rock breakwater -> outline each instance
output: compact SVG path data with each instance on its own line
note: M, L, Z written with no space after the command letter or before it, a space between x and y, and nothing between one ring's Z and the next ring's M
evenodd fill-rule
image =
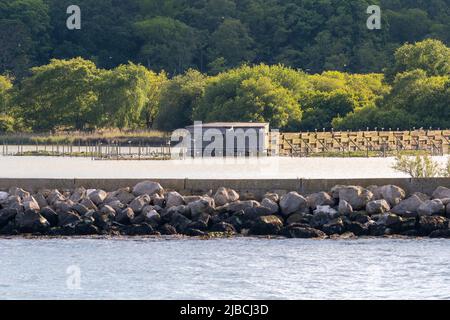
M260 202L247 193L242 193L223 187L201 195L183 195L173 190L165 190L158 182L144 181L134 186L110 192L98 189L52 190L42 190L33 194L18 187L13 187L6 191L0 191L0 235L72 236L103 235L150 236L182 234L188 236L208 237L212 235L277 236L292 238L347 238L363 236L389 236L396 235L416 237L450 238L450 188L439 187L431 195L416 193L407 196L404 190L394 185L364 187L338 185L329 190L307 195L301 195L294 191L268 192Z

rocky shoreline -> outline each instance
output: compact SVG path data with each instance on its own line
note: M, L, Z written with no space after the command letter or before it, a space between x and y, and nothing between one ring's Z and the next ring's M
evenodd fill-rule
M144 181L132 187L109 192L97 189L55 190L41 190L35 194L14 186L7 191L0 191L0 236L47 236L51 237L68 236L168 236L179 235L197 237L239 236L267 236L293 238L344 239L356 237L384 237L388 236L450 238L450 188L439 187L431 195L416 193L407 196L405 191L394 185L364 187L356 186L335 186L330 190L302 196L296 192L278 191L267 193L260 202L248 193L240 194L232 189L220 188L203 195L184 196L175 191L166 191L158 182Z

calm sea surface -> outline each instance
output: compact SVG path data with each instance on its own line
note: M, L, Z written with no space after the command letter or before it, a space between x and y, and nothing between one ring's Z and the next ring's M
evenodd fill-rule
M264 299L342 299L380 299L384 298L415 299L450 299L450 240L415 240L379 239L344 240L340 241L241 239L203 241L199 240L114 239L15 239L0 239L0 299Z

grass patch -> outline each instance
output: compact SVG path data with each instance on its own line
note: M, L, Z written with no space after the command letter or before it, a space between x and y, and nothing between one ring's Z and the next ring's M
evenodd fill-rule
M169 133L155 130L145 131L132 131L110 130L99 130L101 131L89 132L83 132L79 131L71 132L63 132L51 134L33 134L29 133L23 134L10 134L0 136L0 144L12 144L33 145L37 144L42 145L46 144L51 145L91 145L99 143L108 144L112 143L138 145L141 144L156 145L154 146L164 145L169 139Z

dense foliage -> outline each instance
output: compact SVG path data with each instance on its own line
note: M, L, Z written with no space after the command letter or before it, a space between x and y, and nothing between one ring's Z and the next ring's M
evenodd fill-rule
M0 74L11 73L17 78L22 77L30 67L47 64L50 58L65 59L80 57L93 61L98 67L109 69L130 62L139 63L156 72L164 70L171 75L180 74L191 68L212 74L239 66L244 62L252 63L281 64L312 73L334 70L356 73L380 72L392 63L394 50L404 43L434 38L450 44L450 9L449 0L76 0L82 11L82 29L73 31L66 28L67 6L74 4L72 0L0 0ZM368 30L366 25L368 5L381 5L383 19L381 30Z
M433 127L450 128L450 0L191 0L77 0L82 12L82 30L67 30L66 25L66 9L73 2L68 0L0 0L0 76L0 109L0 131L75 129L83 130L110 127L123 129L152 128L170 130L191 124L193 120L214 121L268 121L273 127L285 130L345 129ZM379 4L383 11L382 30L368 30L366 8L373 4Z

